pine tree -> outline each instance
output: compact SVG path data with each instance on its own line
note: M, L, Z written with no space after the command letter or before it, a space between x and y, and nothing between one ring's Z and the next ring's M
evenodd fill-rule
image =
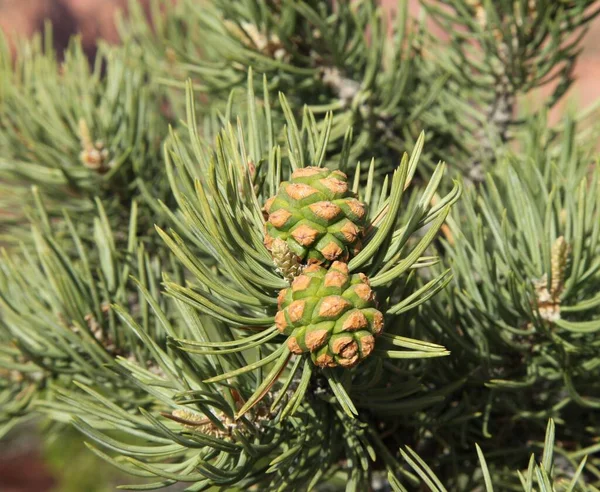
M90 64L76 38L63 55L51 51L51 32L20 45L13 60L3 40L0 64L0 220L3 248L0 264L0 437L17 433L25 420L42 421L58 440L73 425L91 452L134 477L128 489L157 489L180 482L190 490L495 490L595 490L600 487L598 468L600 349L595 335L600 329L600 177L596 166L596 109L566 115L559 125L549 125L547 114L569 87L581 40L600 3L589 0L423 1L423 17L412 19L403 0L392 24L375 1L281 0L154 3L150 23L135 0L120 22L121 45L102 45ZM540 109L526 108L519 101L553 80L556 88ZM430 32L432 22L444 28L450 40L440 40Z

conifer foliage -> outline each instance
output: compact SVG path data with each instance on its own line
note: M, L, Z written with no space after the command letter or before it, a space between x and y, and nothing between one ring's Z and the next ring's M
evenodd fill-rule
M596 108L568 116L558 125L550 125L545 114L569 87L581 39L600 4L592 0L530 1L424 0L421 18L408 16L408 2L401 0L392 23L374 0L334 2L328 0L154 1L150 21L134 0L120 21L121 45L100 45L96 59L87 61L76 38L63 55L51 52L51 33L18 46L14 59L3 41L0 64L0 241L0 437L19 434L25 421L50 422L46 432L59 440L66 425L75 426L91 453L133 476L126 489L153 490L181 482L187 490L457 490L591 491L600 488L598 449L600 394L600 178L596 163ZM520 97L552 81L556 88L541 109L518 113ZM444 26L450 40L437 39L430 31L433 25Z

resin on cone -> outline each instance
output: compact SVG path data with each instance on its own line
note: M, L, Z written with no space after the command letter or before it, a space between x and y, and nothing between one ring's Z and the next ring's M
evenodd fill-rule
M376 299L366 276L362 274L350 274L346 263L336 261L328 268L314 264L305 268L302 274L296 277L289 288L281 290L278 297L279 310L275 318L276 325L279 331L289 336L287 342L288 346L292 352L298 354L309 352L314 363L321 367L352 367L365 358L373 351L376 337L382 332L384 321L383 315L376 307Z
M265 245L272 252L274 240L279 239L286 241L290 251L307 263L329 263L336 260L346 261L360 250L366 214L366 206L356 198L354 193L349 189L346 175L340 171L314 167L296 169L291 176L290 181L282 182L277 195L269 199L264 206L269 218L266 224Z

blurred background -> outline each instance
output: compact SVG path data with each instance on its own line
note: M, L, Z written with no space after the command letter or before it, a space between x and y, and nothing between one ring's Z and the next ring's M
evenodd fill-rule
M128 0L0 0L0 29L12 36L29 36L42 28L46 18L54 24L56 48L60 50L64 49L70 36L76 33L81 35L88 54L93 56L95 41L99 37L112 42L118 41L114 18L118 9L126 10ZM584 50L575 69L576 82L563 102L563 106L556 108L554 118L556 119L567 99L574 102L581 107L585 107L600 96L600 21L600 17L593 23L584 43ZM380 0L385 10L391 14L395 10L398 0ZM410 0L412 12L416 13L419 8L419 0ZM151 0L138 0L148 11ZM444 33L439 32L435 33L443 37ZM432 30L436 31L433 25Z
M94 492L113 491L116 483L131 483L131 478L119 476L112 468L91 456L80 441L73 436L62 438L60 442L40 443L35 437L37 433L33 428L26 439L10 440L0 443L0 492L77 492L81 491ZM80 34L87 53L90 57L94 55L96 39L101 38L113 42L118 42L114 19L117 9L125 9L129 0L0 0L0 27L12 40L29 36L42 29L45 21L50 20L54 26L56 49L62 51L73 34ZM554 111L551 119L557 121L565 104L572 103L580 107L586 107L600 97L600 20L599 17L592 26L584 42L584 50L575 69L576 82L565 99ZM386 12L392 15L398 0L381 0ZM418 0L411 0L411 10L416 13L418 9ZM147 10L150 0L138 0ZM437 31L432 27L436 35L443 37L444 33Z

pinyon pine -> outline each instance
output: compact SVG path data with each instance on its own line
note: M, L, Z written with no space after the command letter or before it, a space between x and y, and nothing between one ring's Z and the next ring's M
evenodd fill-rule
M118 22L121 42L114 46L100 43L95 59L87 60L76 37L64 53L53 53L51 31L16 44L14 56L2 37L0 58L0 439L13 444L36 424L45 439L60 442L75 435L87 446L89 459L103 459L124 475L123 489L152 490L174 485L183 490L595 491L600 488L600 177L597 167L597 107L567 112L558 124L550 124L548 114L570 87L583 36L600 9L595 0L422 0L420 16L409 16L407 0L400 0L393 18L374 0L207 0L153 1L150 16L133 0ZM549 97L541 98L537 89L549 85Z

